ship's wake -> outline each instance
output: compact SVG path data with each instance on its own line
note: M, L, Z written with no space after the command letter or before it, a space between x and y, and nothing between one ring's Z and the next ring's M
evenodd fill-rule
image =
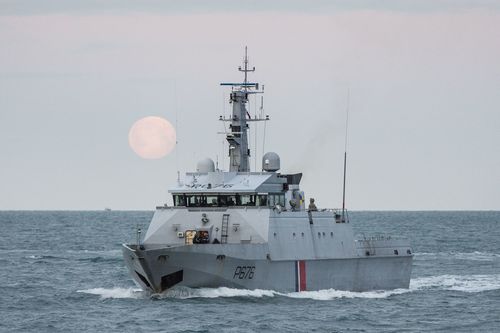
M415 260L427 260L431 259L436 260L453 260L476 261L496 261L500 260L500 254L496 253L476 251L472 252L455 252L443 252L427 253L425 252L415 253Z
M433 289L440 290L457 291L470 293L474 293L500 289L500 274L494 274L490 275L445 275L422 277L416 278L411 280L410 287L411 292L412 291Z
M100 296L101 299L108 299L133 298L138 299L145 298L168 299L175 299L241 297L261 298L268 297L285 297L297 299L328 300L332 300L342 298L359 298L378 299L413 292L429 290L440 290L455 291L469 293L475 293L496 290L500 290L500 274L493 275L444 275L412 278L409 289L399 289L384 291L353 292L330 289L325 290L284 293L271 290L263 290L259 289L251 290L222 287L216 288L194 288L180 287L171 289L161 294L151 294L138 288L97 288L82 290L76 292Z

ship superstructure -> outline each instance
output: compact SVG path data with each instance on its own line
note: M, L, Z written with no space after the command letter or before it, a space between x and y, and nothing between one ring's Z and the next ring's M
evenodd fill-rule
M257 83L248 82L248 73L256 70L249 68L245 49L244 65L238 69L245 74L242 83L221 83L231 87L230 102L232 106L232 116L219 119L230 124L226 136L229 146L229 171L219 170L210 158L199 161L196 171L186 173L169 191L173 197L174 206L161 206L157 208L143 240L138 239L137 244L123 244L123 253L126 264L134 280L144 289L159 293L175 286L200 287L227 287L251 289L268 289L282 292L328 289L360 291L409 287L413 254L408 240L385 237L355 239L351 225L344 210L318 209L312 201L306 207L306 197L300 186L302 173L280 174L280 157L272 151L263 155L261 171L250 171L250 151L248 145L248 124L255 121L268 121L269 117L251 117L246 108L249 95L263 92Z

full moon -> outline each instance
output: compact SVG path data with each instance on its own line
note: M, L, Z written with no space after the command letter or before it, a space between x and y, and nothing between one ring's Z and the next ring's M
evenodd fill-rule
M138 120L131 126L128 137L130 146L135 153L141 157L147 159L158 159L163 157L170 153L175 148L176 142L176 133L175 129L170 122L163 118L155 116L150 116Z

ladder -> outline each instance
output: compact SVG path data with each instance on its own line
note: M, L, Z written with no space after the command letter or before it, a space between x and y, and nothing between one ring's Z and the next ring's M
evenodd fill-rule
M222 220L221 237L221 244L226 244L227 242L228 232L229 214L223 214Z

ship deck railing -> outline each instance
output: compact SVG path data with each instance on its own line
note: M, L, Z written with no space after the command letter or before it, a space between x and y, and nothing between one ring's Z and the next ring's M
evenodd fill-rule
M274 210L279 209L286 212L297 212L301 211L312 212L329 212L336 213L342 215L342 209L338 208L320 208L313 210L305 209L301 210L297 209L296 210L290 209L285 209L285 207L281 207L279 208L275 207L263 206L244 206L246 205L238 206L167 206L156 206L156 209L162 209L166 210L173 209L187 209L190 211L225 211L228 209L269 209ZM345 213L347 216L347 209Z
M359 243L367 241L381 241L400 240L408 240L408 238L407 237L399 236L394 236L387 234L378 234L366 236L364 233L360 233L362 234L357 234L355 237L355 242L359 242Z

